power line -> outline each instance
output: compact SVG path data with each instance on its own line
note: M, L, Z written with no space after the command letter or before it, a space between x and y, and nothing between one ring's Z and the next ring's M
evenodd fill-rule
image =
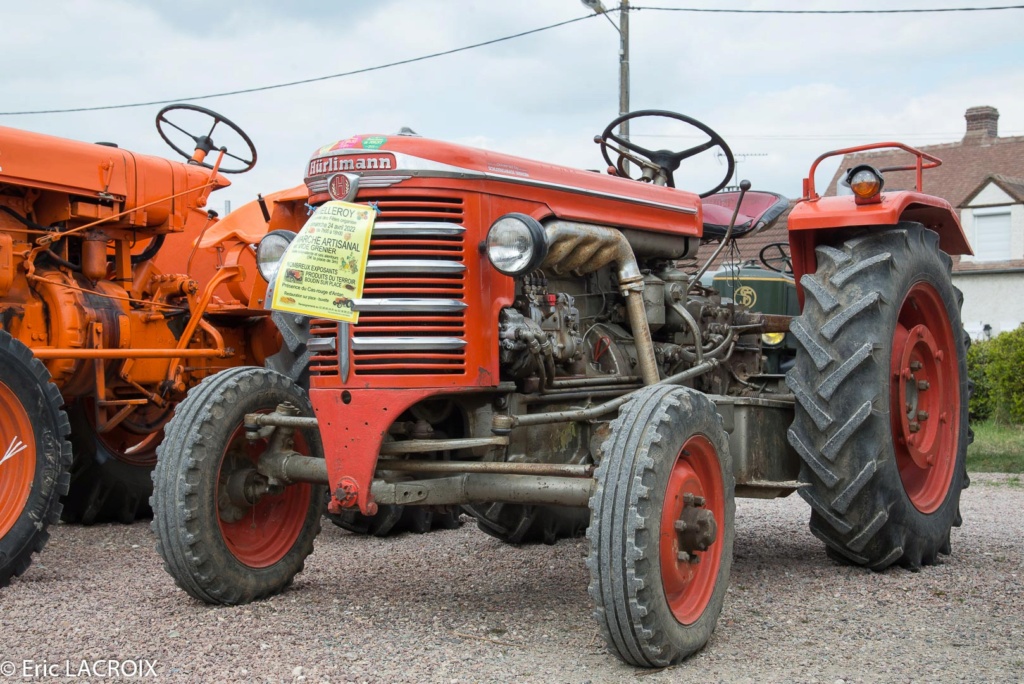
M201 100L266 91L362 74L445 56L531 35L596 17L597 13L583 16L530 30L448 50L380 65L350 71L269 85L202 95L124 104L56 109L0 112L0 116L10 116L71 113L123 109ZM643 6L630 7L631 11L642 10L699 13L761 14L795 15L870 14L938 13L989 11L1024 9L1024 5L936 8L867 10L763 10Z
M792 15L846 15L934 13L991 11L1020 9L1024 9L1024 5L1004 6L934 8L870 10L866 9L850 10L760 10L713 8L687 8L648 6L641 6L631 7L632 11L641 10L700 13L757 14Z
M932 139L954 138L963 135L963 130L955 132L945 133L848 133L796 134L736 134L728 135L728 139L777 140L809 141L858 138L887 139L907 139L911 138ZM638 138L690 139L694 140L707 138L698 134L691 135L681 134L644 134L633 133L631 137ZM1024 131L1000 131L1001 137L1014 137L1020 135L1024 135Z
M113 105L44 110L0 112L0 116L12 116L42 114L54 114L123 109L209 99L271 90L351 76L432 59L531 35L596 17L597 13L587 15L510 35L448 50L380 65L344 72L288 82L197 96Z

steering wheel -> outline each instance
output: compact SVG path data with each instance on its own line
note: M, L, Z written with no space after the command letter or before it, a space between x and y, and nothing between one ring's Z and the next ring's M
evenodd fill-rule
M782 273L788 275L794 275L793 266L789 250L789 242L774 242L766 245L759 251L759 260L764 267L772 271Z
M223 150L225 156L236 160L243 165L239 168L220 168L219 172L230 174L244 173L256 165L257 153L254 145L249 137L239 126L220 114L200 106L188 104L174 104L163 108L158 113L156 119L157 130L165 142L176 152L190 161L211 170L213 165L205 161L205 157L213 150ZM194 135L168 119L167 114L177 110L193 111L208 116L213 122L208 132L200 135ZM218 148L213 141L212 135L217 126L222 123L238 135L248 147L248 159L232 154L225 148ZM195 144L194 152L187 152L176 145L168 136L164 129L165 124L191 138Z
M668 187L675 187L673 172L678 169L682 161L715 147L720 147L727 161L727 168L722 181L711 190L700 194L702 198L714 194L726 186L732 177L735 165L735 159L728 145L720 135L708 126L697 120L681 114L664 110L638 110L618 117L612 121L595 141L600 145L602 154L606 162L617 170L619 176L631 178L623 165L627 159L643 167L652 165L664 173ZM612 130L622 123L639 117L659 117L677 120L694 127L710 136L710 140L682 151L659 150L655 151L644 148L615 134ZM617 163L613 163L608 154L609 141L615 143L614 151L618 154ZM639 159L629 154L625 150L641 155L644 159Z

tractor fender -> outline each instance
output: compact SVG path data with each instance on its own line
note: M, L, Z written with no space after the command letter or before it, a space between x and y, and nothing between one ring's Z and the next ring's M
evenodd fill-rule
M946 253L952 255L973 255L972 250L954 209L945 199L913 191L884 192L881 202L873 204L856 204L852 196L822 197L798 202L789 215L788 230L795 278L798 283L803 274L816 271L815 247L830 240L828 232L851 227L892 226L902 221L916 222L939 234L939 247Z

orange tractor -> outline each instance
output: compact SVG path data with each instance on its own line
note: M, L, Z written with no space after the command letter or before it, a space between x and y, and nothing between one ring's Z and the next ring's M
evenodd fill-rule
M157 114L157 128L163 138L187 163L132 153L109 143L89 144L0 127L0 587L24 571L48 538L47 527L62 515L68 521L132 520L148 511L152 468L163 427L190 386L222 369L240 365L261 365L280 348L280 336L261 300L266 285L256 274L252 244L222 239L215 249L199 249L198 240L218 223L216 213L205 208L211 193L230 184L223 174L245 172L256 163L256 151L248 137L232 121L198 106L174 105ZM226 134L236 144L218 149Z
M720 192L733 170L733 156L723 138L699 121L667 111L644 111L618 117L597 139L610 175L587 172L408 135L353 137L320 149L307 166L306 187L274 195L269 227L256 255L262 274L271 282L306 219L305 203L354 202L376 209L357 323L314 318L304 336L308 390L273 369L240 367L210 375L190 391L167 426L154 474L154 528L166 568L185 592L212 604L240 604L279 592L299 573L318 533L326 486L331 514L372 521L389 506L443 513L459 505L473 514L483 529L511 543L588 532L590 595L609 649L628 664L651 667L675 663L705 645L723 608L732 562L735 496L770 498L798 492L811 506L810 527L835 559L880 570L895 564L917 569L948 553L965 477L968 389L959 294L950 282L950 256L970 249L950 204L922 192L922 172L939 161L903 145L919 174L916 190L884 192L882 172L863 166L849 171L850 196L819 198L813 176L824 155L813 166L788 225L794 277L801 287L798 317L754 312L700 282L710 262L694 258L702 240L722 248L773 223L787 203L774 193ZM707 141L683 151L648 150L612 132L622 121L642 117L668 118L695 126ZM684 160L715 147L730 161L721 184L699 195L674 187ZM795 363L784 376L765 364L765 338L790 331L798 342ZM250 240L267 229L253 205Z

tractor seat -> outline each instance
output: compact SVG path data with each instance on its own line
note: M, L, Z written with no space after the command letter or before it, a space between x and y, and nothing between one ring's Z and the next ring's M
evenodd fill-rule
M789 200L779 194L765 191L748 191L744 197L738 213L732 237L740 237L758 232L772 225L789 206ZM741 193L737 190L715 194L702 199L704 238L724 238Z

